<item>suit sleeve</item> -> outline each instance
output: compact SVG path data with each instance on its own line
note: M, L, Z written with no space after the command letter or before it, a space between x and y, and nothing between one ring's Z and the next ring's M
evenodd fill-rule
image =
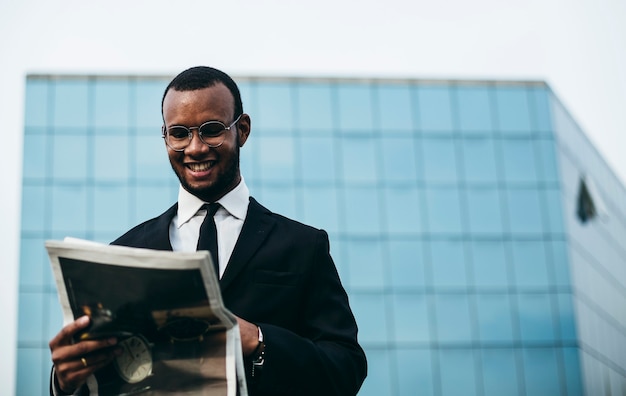
M257 382L252 384L254 394L283 395L356 395L366 375L367 367L365 355L357 341L357 325L349 306L347 294L342 286L336 269L329 252L328 235L323 231L316 230L314 249L305 268L302 297L299 303L299 317L296 329L288 329L281 326L264 323L258 323L264 334L266 346L265 361L262 374Z

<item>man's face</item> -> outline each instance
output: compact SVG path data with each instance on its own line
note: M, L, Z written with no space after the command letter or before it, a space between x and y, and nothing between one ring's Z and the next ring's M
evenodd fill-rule
M171 166L178 177L183 188L199 198L207 202L214 202L233 189L239 182L241 178L239 168L239 149L246 141L250 131L250 118L245 114L229 131L225 131L225 139L222 145L216 148L211 148L200 140L197 133L197 129L192 129L193 137L189 145L181 152L174 151L166 145ZM178 91L171 89L166 94L163 105L163 114L165 126L181 125L190 128L199 126L208 121L219 121L228 127L234 120L234 98L226 86L221 83L217 83L213 86L202 89L190 91Z

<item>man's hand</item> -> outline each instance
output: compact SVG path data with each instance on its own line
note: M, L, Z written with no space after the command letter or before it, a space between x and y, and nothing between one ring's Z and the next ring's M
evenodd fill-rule
M56 380L60 390L66 393L71 393L85 383L86 379L96 371L110 363L114 358L123 351L119 348L111 348L117 344L117 338L112 338L80 341L75 344L73 337L77 332L87 327L90 321L89 316L83 316L63 328L49 343L53 363L55 367Z
M239 326L242 346L242 350L244 357L250 356L256 349L259 343L258 338L258 326L236 316Z

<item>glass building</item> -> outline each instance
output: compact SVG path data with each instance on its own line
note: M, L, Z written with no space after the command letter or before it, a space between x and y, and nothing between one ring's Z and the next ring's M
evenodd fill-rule
M332 252L359 324L360 340L369 358L369 375L359 395L626 395L626 249L620 241L626 240L626 190L546 84L537 82L274 78L238 77L245 109L252 117L252 137L242 150L241 169L252 194L269 209L329 231ZM17 391L18 395L46 394L50 370L48 341L62 326L62 319L43 241L71 236L108 242L135 224L161 213L177 198L178 182L168 163L160 133L162 92L171 77L30 75L26 83L18 332Z

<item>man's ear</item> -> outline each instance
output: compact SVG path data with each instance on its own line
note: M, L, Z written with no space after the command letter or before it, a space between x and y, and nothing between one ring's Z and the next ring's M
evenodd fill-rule
M243 147L249 136L251 131L251 120L248 114L244 113L237 124L237 128L239 147Z

